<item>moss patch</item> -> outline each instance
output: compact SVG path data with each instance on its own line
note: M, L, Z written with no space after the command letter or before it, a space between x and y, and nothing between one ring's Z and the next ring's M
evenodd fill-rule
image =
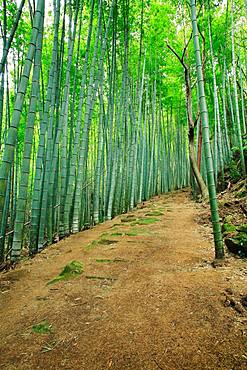
M115 281L118 279L114 277L94 276L96 275L89 275L85 277L88 279L93 280L104 280Z
M52 325L46 320L45 320L41 322L32 326L32 332L38 334L46 334L51 332Z
M135 236L142 235L135 230L136 231L129 230L131 231L121 232L112 233L111 236L120 236L124 237L125 236Z
M239 231L247 234L247 224L243 224L239 226L237 228L238 232Z
M134 225L133 225L128 229L126 231L124 227L123 231L121 228L116 228L116 232L112 233L111 236L123 236L121 237L127 236L132 237L139 236L150 235L151 234L150 230L148 230L144 228L138 227L134 227ZM143 218L144 220L147 218ZM135 222L139 220L139 219L135 221ZM138 223L137 226L139 225ZM125 226L127 225L122 225Z
M144 219L139 219L131 223L131 225L146 225L153 224L161 220L157 219L158 218L142 218Z
M112 226L111 227L112 229L118 227L118 226L122 226L122 224L121 223L117 223Z
M126 223L131 222L136 220L136 218L132 216L128 216L121 218L121 222Z
M224 233L232 233L236 232L236 226L232 225L234 224L228 223L224 223L222 228Z
M53 279L48 282L47 285L53 284L58 282L60 281L69 280L74 278L82 274L83 270L83 265L81 262L77 261L74 260L67 264L59 275Z
M136 227L132 227L129 232L130 235L127 236L145 236L146 236L151 234L150 230L144 229L146 228ZM127 235L127 233L125 234Z
M130 232L126 232L125 235L128 236L138 236L138 233L135 231L128 231Z
M126 262L128 261L122 258L116 258L112 260L110 259L96 259L96 262L99 263L117 263L122 262Z
M156 210L158 211L154 211L146 213L145 216L160 216L164 215L164 213L160 211Z
M246 196L247 195L247 191L245 190L241 190L243 191L239 191L237 194L237 197L240 198L242 198Z
M87 248L85 249L89 250L93 248L98 245L98 240L95 240L93 241L85 247Z
M107 232L103 233L100 235L100 238L102 238L109 235L109 233Z
M87 251L88 250L90 250L94 247L98 245L109 245L113 244L118 243L118 240L112 240L104 238L96 240L95 240L86 246ZM103 233L102 236L104 235ZM108 235L107 233L106 235Z
M111 236L123 236L126 234L123 232L114 232L116 233L112 233Z

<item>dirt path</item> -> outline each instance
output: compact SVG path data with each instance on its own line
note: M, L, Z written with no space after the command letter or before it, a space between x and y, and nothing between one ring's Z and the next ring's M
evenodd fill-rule
M1 322L0 339L0 369L85 370L136 370L247 369L246 337L247 329L247 316L244 308L238 303L242 295L247 293L246 262L230 258L227 266L215 269L209 264L213 257L210 229L195 223L201 212L200 207L189 200L187 192L176 192L170 195L155 198L131 214L138 220L128 219L125 215L64 240L49 248L32 260L24 262L16 269L0 276L0 318ZM72 260L83 261L85 271L78 278L46 286L47 282L59 274L65 265ZM32 326L44 320L51 325L50 332L46 334L33 333ZM136 224L146 219L156 218L160 221L144 225Z

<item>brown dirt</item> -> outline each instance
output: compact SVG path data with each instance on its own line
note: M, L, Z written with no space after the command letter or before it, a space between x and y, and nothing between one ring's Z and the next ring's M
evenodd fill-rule
M0 369L28 369L125 370L228 369L247 369L246 337L247 327L246 310L239 301L247 294L246 279L246 261L229 257L225 266L214 269L209 262L213 260L212 237L208 226L197 225L196 220L203 208L190 201L188 192L179 192L151 199L131 214L137 217L157 208L165 214L157 217L160 221L154 224L133 227L140 231L138 236L113 236L109 234L131 229L129 222L113 228L113 224L121 224L121 216L89 230L70 237L47 249L33 259L20 263L16 269L0 275L0 313L1 321L0 344ZM85 267L84 273L76 279L47 286L47 282L55 277L71 259L81 261ZM31 326L45 319L53 326L49 334L34 334ZM105 238L119 242L87 246L103 233L109 233ZM96 259L107 259L115 262L98 263ZM101 279L88 279L91 275Z
M221 219L224 224L227 216L231 216L232 218L231 222L236 225L246 224L247 216L247 195L243 196L243 194L246 194L247 186L247 179L243 179L245 180L241 180L228 189L228 188L224 191L218 194L218 199L219 211ZM210 211L206 204L205 206L205 211L200 214L200 218L198 220L199 224L204 222L208 223L210 219Z

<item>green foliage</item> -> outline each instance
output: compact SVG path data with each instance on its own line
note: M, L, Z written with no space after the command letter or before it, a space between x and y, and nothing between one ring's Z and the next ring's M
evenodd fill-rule
M79 13L77 25L73 24L79 2L72 0L64 10L64 0L54 15L53 3L46 4L40 79L37 93L32 93L34 71L33 64L27 77L29 82L16 100L30 41L33 20L30 16L34 2L25 2L22 15L8 56L8 69L5 74L3 98L3 121L0 127L0 160L5 156L6 169L1 172L4 185L0 192L0 215L4 208L6 225L0 225L4 233L15 228L21 212L23 223L31 221L30 242L16 238L17 252L29 245L31 253L35 253L56 239L84 229L120 214L124 215L119 223L112 226L112 231L121 224L122 228L110 236L138 236L141 231L129 230L129 225L150 225L160 220L154 218L164 214L162 209L151 208L144 219L126 214L140 202L160 193L188 186L190 182L189 175L184 74L183 66L168 48L167 43L182 57L186 41L190 41L183 59L190 68L192 90L192 100L194 119L198 108L196 65L191 36L191 19L186 2L167 0L119 1L110 18L111 1L95 2L94 12L90 13L92 1L83 2L83 12ZM209 114L211 143L214 139L215 113L213 79L208 27L209 14L211 18L216 80L220 104L219 111L223 148L224 164L228 164L230 149L223 147L226 140L223 119L226 114L226 127L229 131L228 140L233 146L229 177L235 183L240 177L238 139L236 135L236 105L233 86L230 8L222 1L200 2L196 4L200 30L200 42L204 41L206 61L205 67L206 95ZM235 1L234 24L238 57L237 70L238 84L241 67L245 72L245 41L246 29L244 0ZM13 27L19 4L15 1L7 0L7 37ZM37 105L34 109L33 137L26 135L31 94L37 98ZM23 97L23 104L15 112L21 112L18 127L9 128L13 116L15 101L20 102ZM11 235L0 249L0 257L12 248ZM23 172L28 182L27 195L23 195L20 180ZM100 244L107 244L106 234L88 245L88 249ZM0 18L2 33L4 25L3 1L0 1ZM30 145L29 165L24 163L24 149ZM98 27L100 2L103 8L102 28ZM29 230L21 224L19 235L29 235ZM5 146L9 131L11 136L8 153ZM224 95L223 76L229 89ZM247 147L246 138L242 137L246 158ZM205 162L200 169L206 179ZM77 31L72 51L73 29ZM226 100L226 112L223 111L223 94ZM243 77L243 92L245 97L246 81ZM17 199L24 205L18 210ZM105 33L109 19L109 34ZM9 192L5 191L10 178ZM239 196L247 194L244 189ZM97 33L100 41L97 46Z
M230 161L228 169L229 173L229 176L230 180L234 183L238 182L241 178L241 172L239 168L238 162L235 160L231 160L231 163Z
M241 246L247 247L247 233L245 232L239 232L236 238L238 240L239 240Z
M236 226L232 225L234 224L228 223L224 223L223 226L223 232L228 233L226 234L231 233L235 233L236 231Z
M247 224L243 224L239 226L238 225L237 230L246 234L247 234Z
M240 159L240 150L238 146L233 146L231 149L231 158L232 158L228 165L227 171L229 178L230 181L234 183L238 182L242 177L242 173ZM243 149L245 157L247 159L246 148L244 145Z

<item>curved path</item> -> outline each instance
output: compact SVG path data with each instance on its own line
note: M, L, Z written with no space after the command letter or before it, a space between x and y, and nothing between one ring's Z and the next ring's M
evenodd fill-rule
M197 224L202 208L191 201L187 191L179 191L168 195L154 198L131 213L132 217L121 216L89 230L70 237L52 246L34 258L21 263L16 269L0 275L0 365L0 369L85 370L154 370L247 369L246 341L247 317L239 302L242 294L246 293L246 261L232 259L223 267L215 269L210 264L213 258L212 238L209 227ZM59 274L65 265L73 259L84 264L84 273L75 279L46 286L47 282ZM50 330L45 334L33 333L32 326L45 320Z

